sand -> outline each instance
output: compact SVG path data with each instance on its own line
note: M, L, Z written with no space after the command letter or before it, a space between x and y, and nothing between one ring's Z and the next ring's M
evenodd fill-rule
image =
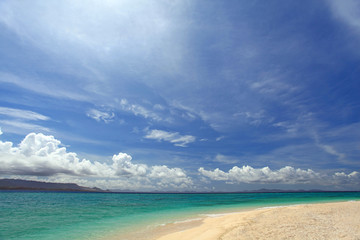
M299 205L273 208L266 208L205 218L202 223L187 229L167 234L161 237L156 240L237 240L244 239L248 240L255 239L297 239L301 240L312 239L320 240L321 239L335 239L360 240L360 201L347 202L312 204Z

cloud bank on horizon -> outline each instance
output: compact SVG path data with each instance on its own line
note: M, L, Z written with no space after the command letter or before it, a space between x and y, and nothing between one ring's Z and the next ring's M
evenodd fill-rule
M97 161L92 162L86 159L80 160L76 153L67 151L66 147L61 146L61 142L50 135L30 133L21 141L18 147L14 147L12 142L6 142L0 141L0 163L1 165L0 174L15 177L24 177L30 179L40 179L38 177L43 177L47 181L75 182L89 186L99 186L110 189L152 190L202 190L201 186L188 176L184 170L180 168L170 168L165 165L159 165L149 166L145 164L133 163L131 155L121 152L112 156L112 163L101 163ZM317 173L310 169L304 170L287 166L275 171L267 167L256 169L249 166L244 166L241 168L235 166L226 173L218 169L211 171L205 170L202 166L198 170L199 174L204 178L199 181L207 180L224 181L229 184L240 183L271 183L294 184L345 185L356 184L360 178L360 173L355 171L349 174L342 172L337 172L332 175L326 175Z
M122 189L243 190L261 187L298 188L315 188L359 190L360 128L359 66L360 54L360 5L356 0L337 1L333 0L292 2L276 1L260 2L238 1L214 2L188 1L92 1L85 4L81 0L56 2L37 0L29 2L4 0L0 4L0 135L0 177L40 178L49 181L73 181L90 186Z

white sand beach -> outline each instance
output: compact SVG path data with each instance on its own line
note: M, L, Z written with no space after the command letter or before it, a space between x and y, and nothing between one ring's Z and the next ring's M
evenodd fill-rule
M325 240L334 239L342 239L351 240L360 239L360 201L352 201L350 202L322 203L316 204L309 204L270 208L265 208L205 218L201 224L197 224L192 227L161 236L156 240L238 240L243 239L247 240L256 239L297 239L301 240L310 239Z

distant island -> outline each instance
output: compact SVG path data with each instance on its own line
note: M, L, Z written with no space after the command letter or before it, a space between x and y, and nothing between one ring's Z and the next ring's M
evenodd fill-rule
M269 189L264 188L256 190L249 190L239 191L225 192L207 191L209 192L187 191L182 192L180 191L138 191L117 189L105 190L95 187L92 188L88 187L80 186L74 183L54 183L37 181L16 179L0 179L0 190L13 190L36 191L52 191L75 192L96 192L127 193L147 193L160 194L164 193L181 194L197 194L236 193L288 193L311 192L347 192L345 191L330 191L318 189L305 190L301 189L295 190Z
M0 179L0 190L18 190L41 191L54 191L77 192L110 192L107 190L103 190L99 188L94 187L94 188L85 187L72 183L55 183L35 181L15 179Z

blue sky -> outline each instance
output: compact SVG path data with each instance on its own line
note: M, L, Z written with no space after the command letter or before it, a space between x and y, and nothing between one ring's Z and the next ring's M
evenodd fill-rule
M1 177L7 177L76 183L114 189L200 191L235 191L261 188L359 190L360 128L360 13L360 5L356 0L340 1L90 1L4 1L0 3L0 147Z

